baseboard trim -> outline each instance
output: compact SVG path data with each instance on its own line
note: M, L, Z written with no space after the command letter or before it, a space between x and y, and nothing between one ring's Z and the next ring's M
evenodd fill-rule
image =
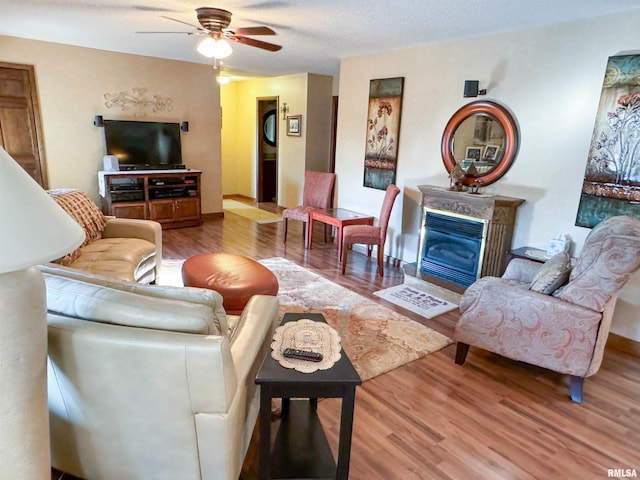
M234 199L239 200L250 201L255 203L256 199L253 197L248 196L241 194L226 194L228 195L223 195L223 199Z
M209 220L216 220L222 218L224 218L224 212L214 212L210 213L202 214L202 219L206 221Z

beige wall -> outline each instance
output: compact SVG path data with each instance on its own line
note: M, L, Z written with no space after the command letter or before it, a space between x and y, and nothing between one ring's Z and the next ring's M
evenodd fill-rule
M308 75L308 102L306 114L307 118L306 125L306 170L312 170L325 172L329 171L330 165L331 112L332 104L332 90L333 78L328 76L314 75Z
M183 163L189 168L203 170L203 213L222 211L220 147L220 114L219 91L211 66L124 54L58 44L0 36L0 61L34 65L41 109L46 160L50 188L77 188L89 194L98 202L97 171L102 169L102 159L105 153L103 130L92 125L94 115L102 115L107 119L136 120L131 112L124 112L118 108L107 109L104 105L104 94L130 90L136 87L147 88L147 94L171 98L174 110L153 112L148 108L145 120L174 122L189 121L189 132L182 134Z
M327 170L329 157L331 100L333 77L303 73L294 75L234 82L220 88L223 107L222 155L223 173L223 194L242 194L253 198L257 198L256 183L257 168L256 149L256 125L257 99L267 97L279 97L279 107L285 102L289 108L289 115L302 114L302 137L287 136L281 113L278 114L278 204L286 207L300 204L302 200L302 188L305 170L310 167ZM233 125L233 130L227 130L227 121Z
M251 176L249 165L240 163L242 148L239 140L242 127L239 123L242 117L239 113L238 102L238 88L241 83L235 82L220 86L220 97L222 108L221 148L222 190L223 195L240 194L251 196L247 193L241 193L250 191L250 185L245 183L241 180Z
M420 217L418 184L448 185L448 178L440 154L440 143L443 129L451 115L470 100L462 97L464 80L479 80L481 88L488 88L486 99L502 103L513 112L520 126L521 144L518 157L508 174L485 191L523 198L527 201L520 209L513 243L515 247L527 245L546 249L548 239L562 233L570 234L576 242L574 253L579 252L589 229L574 226L586 161L608 57L640 46L640 13L625 14L543 28L401 49L375 55L347 58L341 62L336 167L339 206L377 215L384 192L362 187L368 90L370 79L405 76L404 99L398 152L397 183L403 192L392 214L387 253L408 262L416 262ZM640 275L636 277L619 298L613 331L640 341Z

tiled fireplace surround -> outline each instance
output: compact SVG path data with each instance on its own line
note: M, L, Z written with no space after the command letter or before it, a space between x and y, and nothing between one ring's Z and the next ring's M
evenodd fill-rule
M490 275L499 276L504 272L510 251L517 209L525 201L521 199L487 194L452 191L442 187L426 185L417 186L422 194L422 217L416 276L461 291L477 277ZM473 271L459 274L458 270L465 269L442 267L424 257L430 257L428 248L433 246L434 225L437 221L439 233L445 231L446 225L451 224L452 241L446 241L446 231L437 246L442 258L454 258L460 254L456 251L462 244L466 258L473 257L473 261L478 263ZM460 235L463 230L470 230L470 236L480 235L482 240L468 239ZM451 249L450 255L446 251L447 247ZM427 212L431 212L428 218Z

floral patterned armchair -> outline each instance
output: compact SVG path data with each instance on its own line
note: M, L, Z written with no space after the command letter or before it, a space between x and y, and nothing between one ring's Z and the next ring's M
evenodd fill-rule
M601 222L590 233L565 285L547 295L530 289L543 267L531 261L520 259L511 260L502 278L483 277L470 286L461 298L460 307L461 315L453 336L457 342L456 363L463 365L470 345L479 347L509 358L570 375L570 395L574 402L581 403L584 378L596 374L600 367L618 293L640 266L640 219L624 216L617 216Z

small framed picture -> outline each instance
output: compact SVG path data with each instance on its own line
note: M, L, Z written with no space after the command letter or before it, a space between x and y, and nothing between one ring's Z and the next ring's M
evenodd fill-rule
M286 116L286 135L291 136L301 136L301 115L295 115L291 116Z
M492 162L496 160L497 158L498 152L500 147L496 145L486 145L484 153L483 160L486 161Z
M482 147L478 146L468 146L470 147L466 147L466 155L465 159L467 160L480 161L482 158Z

